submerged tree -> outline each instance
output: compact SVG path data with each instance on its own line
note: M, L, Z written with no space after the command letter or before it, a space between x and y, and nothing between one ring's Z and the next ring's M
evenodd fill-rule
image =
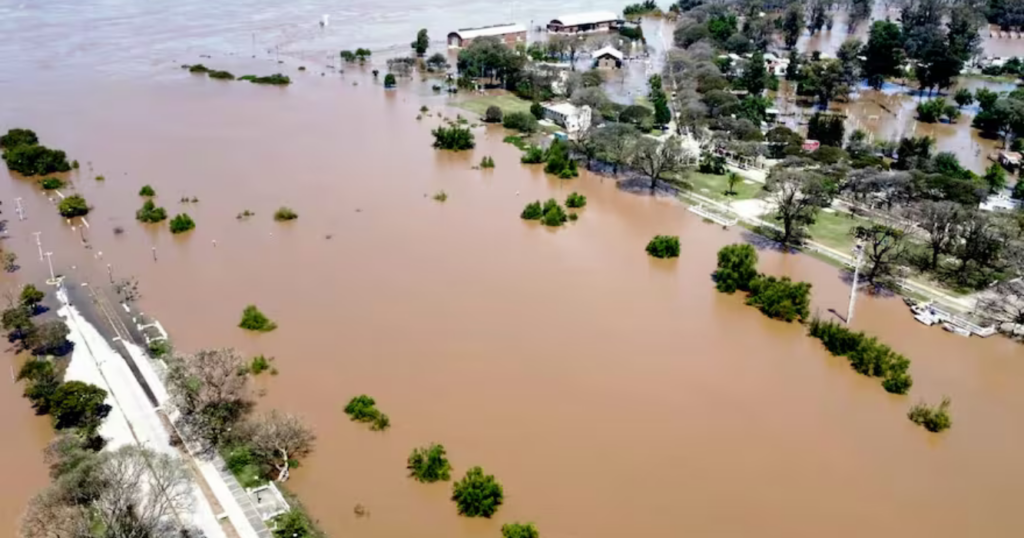
M421 482L447 481L450 477L451 466L447 458L443 445L433 443L428 446L414 449L408 459L407 467L410 471L410 475Z
M485 475L481 467L475 466L468 470L465 476L454 485L453 499L457 505L459 514L471 517L483 517L490 518L503 502L503 488L495 479L493 475Z
M272 410L267 413L251 418L242 425L238 437L246 443L257 457L277 470L278 474L276 481L283 482L288 479L290 467L311 452L316 438L312 431L296 416Z
M751 282L757 277L757 266L758 256L753 246L748 244L735 244L726 246L719 250L718 257L717 269L713 275L718 291L730 294L738 290L743 291L749 291Z
M187 428L213 444L218 444L251 406L247 385L248 378L244 374L247 362L231 348L199 350L192 354L175 354L167 359L168 370L166 380L173 403L181 414L182 422Z

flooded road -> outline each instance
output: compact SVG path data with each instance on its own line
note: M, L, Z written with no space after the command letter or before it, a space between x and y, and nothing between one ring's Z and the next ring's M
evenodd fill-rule
M365 73L301 73L285 48L315 49L315 44L283 41L281 66L265 53L243 59L251 27L307 30L324 10L315 2L300 14L256 0L243 7L219 8L189 0L161 10L138 4L137 30L114 25L108 33L92 22L122 17L121 5L41 4L39 28L0 15L5 59L16 41L29 49L0 79L0 128L27 126L83 164L69 179L94 207L88 218L88 250L36 185L0 171L0 197L22 267L17 280L41 282L44 274L31 233L39 230L58 271L98 283L133 275L141 281L141 310L159 318L182 350L228 345L276 357L279 376L260 381L268 390L260 404L302 414L320 437L314 454L288 482L331 536L483 538L497 536L502 522L534 521L545 536L832 536L901 535L1012 537L1024 532L1016 507L1024 496L1024 391L1024 350L1003 338L965 339L916 324L898 299L861 298L855 324L911 358L915 385L909 397L892 396L803 335L803 328L767 319L736 296L718 295L710 281L718 248L743 236L705 224L673 202L623 194L607 179L587 174L565 183L521 164L500 128L477 128L477 149L456 155L430 149L436 117L414 120L422 104L438 110L445 98L384 91ZM505 484L506 502L493 520L459 518L450 499L450 484L423 485L406 478L405 460L412 448L433 441L446 445L457 476L479 464ZM14 516L46 479L39 451L48 434L13 387L2 391L5 427L29 439L3 446L3 456L26 461L7 473L11 488L0 501L0 528L14 532ZM815 310L845 309L848 291L836 269L806 257L761 252L761 269L813 282ZM589 198L578 222L554 232L517 217L527 201L565 196L574 189ZM198 229L181 237L134 221L144 183L156 188L158 205L193 216ZM907 408L920 398L935 402L944 394L953 397L953 429L932 436L904 418ZM296 81L286 89L191 76L177 64L199 62L238 74L284 72ZM382 434L348 421L342 406L359 392L373 395L394 426ZM473 25L493 3L440 7L424 16L439 27ZM236 328L243 306L254 302L280 326L273 333L251 336ZM642 249L658 233L680 234L683 254L674 262L651 260ZM418 23L381 23L381 32L408 41ZM274 223L270 215L283 204L300 214L294 223ZM415 11L397 6L377 16L410 21ZM551 6L516 3L516 12L545 14ZM20 196L29 219L19 222L9 207ZM471 169L486 154L497 162L492 172ZM442 188L450 197L443 205L428 196ZM353 514L357 502L371 511L367 519ZM246 208L257 214L246 222L235 219Z

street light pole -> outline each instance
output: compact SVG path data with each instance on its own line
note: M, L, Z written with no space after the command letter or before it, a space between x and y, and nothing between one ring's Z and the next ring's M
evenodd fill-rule
M858 285L859 274L859 270L863 259L864 251L863 243L859 243L853 248L856 254L852 287L851 292L846 323L849 327L852 323Z
M54 272L52 265L52 252L46 252L45 254L47 258L49 269L51 276L51 281L56 281L55 275Z
M43 261L43 252L41 246L40 236L41 232L38 231L33 233L36 239L37 246L39 254L39 257L40 261Z

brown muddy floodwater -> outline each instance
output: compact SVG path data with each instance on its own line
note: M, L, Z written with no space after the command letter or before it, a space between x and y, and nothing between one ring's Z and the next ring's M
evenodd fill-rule
M59 271L103 285L109 262L115 277L134 275L141 282L141 309L160 318L181 350L228 345L274 356L281 375L266 380L262 405L302 414L319 435L317 450L288 483L332 536L497 537L501 523L533 520L546 537L692 536L1020 536L1024 530L1018 507L1024 495L1024 348L1002 338L966 339L916 324L898 299L861 298L855 324L911 358L915 384L910 397L892 396L827 353L798 326L769 320L734 296L716 294L709 279L717 249L744 236L703 223L674 201L623 194L611 180L584 173L578 180L559 181L523 165L499 128L477 128L477 149L456 155L430 149L435 116L416 122L419 106L443 107L443 97L420 99L406 85L387 93L365 73L300 73L285 48L316 49L318 40L283 46L280 67L262 53L246 60L251 20L234 21L237 13L283 27L316 24L324 5L273 11L263 1L229 9L186 0L168 7L55 4L28 17L9 7L0 12L0 56L20 59L0 74L0 129L24 125L83 164L68 177L92 205L86 247L33 182L0 174L0 193L13 247L25 267L3 285L45 278L31 233L38 230ZM9 441L1 448L7 467L0 526L13 535L16 513L47 478L39 451L48 434L13 385L0 391ZM503 482L507 501L492 521L459 518L450 499L450 484L422 485L406 478L405 459L412 448L435 440L446 445L457 475L478 464ZM836 269L808 257L763 251L761 268L813 282L816 311L844 310L849 292ZM555 232L517 218L524 203L575 191L589 197L579 221ZM199 226L184 237L134 222L143 184L151 184L170 213L187 211ZM190 75L176 66L198 61L239 74L284 71L296 80L289 88L269 88ZM904 418L913 401L952 396L954 428L942 435L931 435ZM370 393L392 420L392 429L379 434L348 421L341 409L350 396ZM254 302L281 326L272 333L252 337L235 328L243 306ZM683 255L676 261L653 261L642 249L659 232L680 235ZM439 35L473 7L444 3L429 13ZM270 218L281 204L294 208L301 218L286 225ZM484 155L493 156L498 168L486 172L470 169ZM10 207L21 196L28 218L18 222ZM443 188L450 198L442 205L428 196ZM371 510L370 518L355 518L357 502ZM129 8L140 30L118 18ZM244 223L234 217L246 208L257 215ZM179 204L181 196L199 197L197 204Z

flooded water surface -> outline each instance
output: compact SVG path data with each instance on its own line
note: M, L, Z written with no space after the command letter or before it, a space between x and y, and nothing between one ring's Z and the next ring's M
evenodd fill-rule
M27 126L83 164L69 179L94 207L87 228L72 229L33 182L0 173L0 192L23 282L45 279L31 232L39 231L58 271L103 285L112 276L139 278L142 311L160 318L181 350L224 345L273 356L281 375L259 381L267 391L259 404L300 414L317 430L318 447L288 483L331 536L497 537L502 523L533 520L546 537L684 536L1020 536L1024 530L1017 508L1024 495L1024 350L1003 338L965 339L916 324L898 299L861 297L855 324L910 357L915 384L909 397L893 396L825 351L798 326L769 320L735 296L717 294L710 280L718 248L745 237L701 222L673 201L623 194L610 179L587 174L562 182L524 165L500 128L478 126L476 150L455 154L430 149L436 114L416 121L421 105L454 116L441 97L420 98L412 91L387 92L357 68L342 75L313 65L332 48L381 47L411 40L416 28L427 24L435 40L450 28L506 19L504 3L419 3L277 5L260 0L224 6L186 0L160 8L146 4L43 2L0 10L0 55L26 50L0 77L0 128ZM421 485L408 478L404 461L414 446L443 442L458 476L475 464L494 474L505 486L506 502L492 520L461 519L450 499L450 484ZM0 501L0 527L14 534L16 514L46 479L39 450L49 434L10 384L2 424L20 438L2 449L7 460L25 461L7 472L10 485ZM805 256L762 251L761 270L813 282L816 311L845 311L849 290L835 269ZM575 190L589 197L579 221L555 232L517 218L527 201L565 196ZM134 221L144 183L156 188L158 205L193 216L198 229L181 237ZM296 81L285 89L191 76L177 64L200 62L238 74L284 72ZM904 417L912 402L953 398L953 429L931 435ZM371 395L391 418L392 428L382 434L347 420L342 406L360 392ZM643 252L647 240L658 233L679 234L683 252L677 261L654 261ZM280 325L275 332L254 336L235 328L246 304L256 304ZM525 21L583 8L517 1L515 19ZM280 65L271 51L250 54L250 33L280 47ZM299 220L281 225L270 216L282 204L296 210ZM28 219L19 222L8 207L20 196ZM315 25L322 13L334 13L326 38ZM495 170L473 170L484 154L495 158ZM429 197L441 189L450 196L442 205ZM357 502L369 509L369 517L355 517ZM246 208L256 216L235 219Z

